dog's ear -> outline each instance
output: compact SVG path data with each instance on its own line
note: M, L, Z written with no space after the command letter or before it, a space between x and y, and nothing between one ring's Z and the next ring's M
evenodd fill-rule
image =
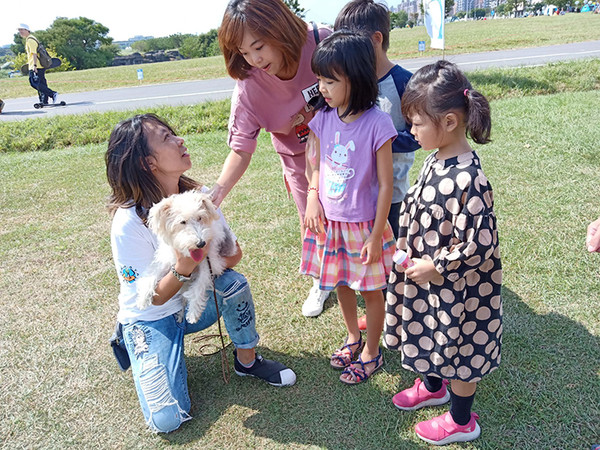
M150 209L147 222L149 229L158 235L164 235L165 228L166 224L166 218L167 218L172 206L172 199L173 198L169 197L162 200L156 204Z
M203 192L200 196L199 200L200 202L200 206L199 204L200 209L205 209L210 215L213 220L217 220L219 217L219 215L216 208L209 195Z

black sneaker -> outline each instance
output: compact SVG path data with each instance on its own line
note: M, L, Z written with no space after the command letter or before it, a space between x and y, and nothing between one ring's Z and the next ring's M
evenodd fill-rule
M279 387L295 385L296 377L294 372L283 364L277 361L264 359L261 355L256 355L254 363L252 367L246 368L240 364L237 358L237 352L234 348L234 369L236 374L240 376L252 376L265 381L271 385Z

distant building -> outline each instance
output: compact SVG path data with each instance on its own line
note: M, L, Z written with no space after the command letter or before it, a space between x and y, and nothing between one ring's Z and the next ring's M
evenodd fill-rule
M420 12L419 6L422 0L403 0L402 2L397 4L397 6L392 6L390 9L391 12L395 12L404 11L409 15L409 17L413 14L419 14Z
M126 41L113 41L114 44L119 45L121 49L125 49L131 46L134 42L151 39L155 39L154 38L153 36L144 36L138 35L131 38Z
M502 0L455 0L455 3L449 15L454 15L458 12L463 11L468 12L474 9L482 9L495 8ZM420 15L420 5L424 0L404 0L389 9L393 12L406 11L409 16L412 14ZM534 0L534 2L540 1L542 0Z

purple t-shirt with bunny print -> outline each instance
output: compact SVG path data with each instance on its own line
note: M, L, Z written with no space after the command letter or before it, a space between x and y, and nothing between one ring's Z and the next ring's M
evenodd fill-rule
M395 138L398 134L390 116L376 107L367 110L357 119L349 124L344 122L338 117L337 108L319 111L309 123L309 127L320 140L320 163L319 196L327 219L342 222L363 222L375 219L379 186L377 176L376 153L387 140Z

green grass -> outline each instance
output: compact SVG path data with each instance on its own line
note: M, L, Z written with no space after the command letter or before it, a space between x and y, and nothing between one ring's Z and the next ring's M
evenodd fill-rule
M589 14L567 14L563 16L543 16L524 18L454 22L445 25L445 51L447 55L453 54L483 52L530 47L534 47L587 41L600 39L600 30L598 26L600 19L597 15ZM427 44L426 56L440 55L442 51L438 49L429 49L430 40L424 27L417 27L410 29L397 29L392 31L390 39L390 49L388 53L389 57L398 59L418 57L418 40L425 40Z
M441 407L403 414L391 405L391 395L413 383L414 374L401 369L400 354L384 350L385 369L364 385L348 388L337 380L339 373L330 369L328 357L346 335L335 299L328 300L323 314L316 319L305 319L299 310L312 282L297 274L300 250L296 212L282 185L280 164L266 133L262 133L251 166L222 207L246 254L238 268L250 280L257 310L261 353L280 359L296 370L299 382L292 388L278 389L233 375L230 384L223 383L219 356L200 356L198 341L186 340L186 353L194 419L173 434L156 436L146 432L130 373L120 374L108 345L117 309L118 282L111 258L109 236L110 220L103 206L108 193L103 160L106 143L35 152L13 152L0 154L0 309L0 442L7 448L333 448L427 448L413 434L414 423L446 411ZM481 415L482 436L475 442L448 448L487 449L588 448L600 438L600 254L589 255L583 246L586 224L599 216L598 185L600 127L594 126L600 91L587 90L535 96L515 91L502 71L473 77L486 86L504 86L512 94L493 100L493 143L477 148L485 171L494 188L504 267L504 342L501 367L480 384L473 409ZM194 165L189 174L209 186L216 180L228 151L225 130L185 134ZM551 69L533 68L526 79L545 79L549 92L553 92ZM414 180L426 153L419 150L410 178Z
M564 16L460 22L446 24L445 32L446 54L471 53L587 41L600 39L599 16L590 14L568 14ZM209 79L227 76L222 56L214 57L179 61L147 64L136 66L124 66L59 73L50 73L47 77L49 85L61 93L67 93L139 85L136 69L144 68L144 84L166 83L179 81ZM391 32L388 56L392 59L416 58L422 55L418 51L418 40L427 41L427 48L423 56L441 56L441 50L429 49L429 37L424 26L409 29L396 29ZM0 91L3 98L29 97L33 95L26 76L9 79L0 79Z
M475 87L485 94L490 100L502 98L527 96L576 91L592 91L600 89L600 59L585 59L576 61L555 63L541 67L493 69L470 72L469 77ZM69 115L10 122L0 122L0 152L48 150L73 145L82 145L106 141L112 129L117 122L132 115L133 111L116 111L104 113L94 113L83 115ZM216 102L174 107L164 106L134 111L135 113L154 112L168 120L181 135L209 131L226 130L229 112L229 100Z
M181 134L199 133L217 130L226 130L230 108L229 100L214 102L206 102L193 105L184 105L175 107L167 106L162 106L131 111L114 111L102 113L91 113L79 115L60 115L49 118L31 119L23 121L0 122L0 153L16 151L34 151L47 150L75 145L83 145L107 141L114 126L119 121L130 117L134 114L153 112L166 119Z

